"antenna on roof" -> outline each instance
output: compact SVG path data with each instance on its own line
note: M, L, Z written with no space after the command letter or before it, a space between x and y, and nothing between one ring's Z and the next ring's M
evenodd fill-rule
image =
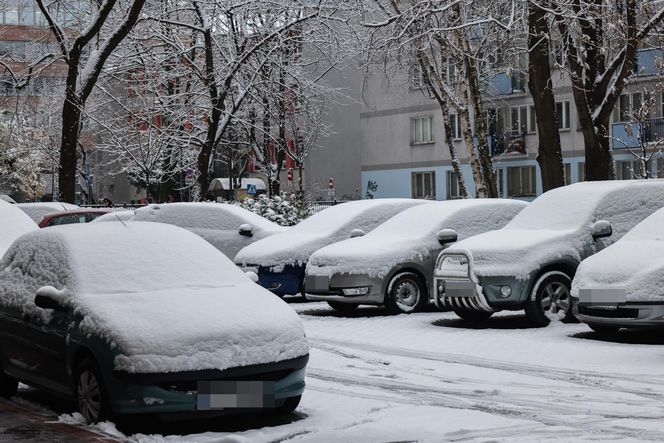
M121 218L116 214L114 214L115 216L118 220L119 221L126 227L127 227L127 226Z
M60 203L63 208L64 211L67 211L68 210L66 206L61 202L57 202Z

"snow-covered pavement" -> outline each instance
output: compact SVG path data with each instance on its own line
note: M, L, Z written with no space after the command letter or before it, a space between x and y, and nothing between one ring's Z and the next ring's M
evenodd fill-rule
M556 324L540 329L529 329L517 313L498 315L474 330L452 313L429 312L411 315L388 316L379 308L361 308L352 314L338 314L322 303L293 303L303 320L311 347L307 389L297 413L289 420L258 421L256 426L241 426L238 432L225 432L224 426L168 425L168 435L138 434L118 437L140 442L177 441L202 442L235 441L485 441L504 440L517 441L562 440L664 441L664 335L657 332L621 334L617 339L606 341L582 324Z

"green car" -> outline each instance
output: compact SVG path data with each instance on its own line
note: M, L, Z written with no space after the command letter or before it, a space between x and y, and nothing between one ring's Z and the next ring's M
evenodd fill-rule
M572 280L581 261L616 241L641 221L664 205L664 179L638 181L584 182L548 191L533 201L502 229L491 231L460 241L442 252L438 257L434 271L434 299L437 307L451 309L459 316L470 321L487 319L495 312L503 310L524 310L530 323L537 326L546 326L552 320L572 319L573 314L570 290Z
M288 305L255 283L209 243L186 230L169 225L144 222L110 223L59 226L29 233L16 240L0 261L0 396L14 396L19 381L75 400L79 412L90 422L119 418L129 414L180 414L196 416L266 410L289 412L296 408L304 391L308 347L300 319Z

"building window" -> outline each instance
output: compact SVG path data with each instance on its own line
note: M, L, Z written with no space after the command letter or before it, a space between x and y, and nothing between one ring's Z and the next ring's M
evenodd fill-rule
M632 120L633 114L641 108L641 93L635 93L633 94L623 94L619 97L618 120L620 122L628 122Z
M557 125L559 130L570 130L570 101L564 101L562 102L556 102Z
M507 167L507 191L509 197L515 197L536 196L536 170L535 166L524 166L520 167Z
M511 108L511 129L519 134L524 134L529 127L528 122L528 106L517 106Z
M416 64L412 65L409 70L409 86L411 90L423 89L425 86L422 69L419 63L416 62Z
M436 200L435 187L435 171L428 171L426 172L414 172L411 174L412 184L412 198L421 199L429 199Z
M571 163L564 163L564 179L565 185L569 185L572 183L571 176Z
M447 171L447 199L459 199L463 197L461 193L461 187L459 181L459 174L455 171Z
M450 122L451 131L453 138L453 140L461 140L462 136L461 124L460 117L461 116L453 114L449 116Z
M664 160L661 156L656 159L656 167L655 176L658 178L664 178Z
M415 117L411 119L412 133L413 140L413 144L418 144L433 143L433 116L423 116L421 117Z
M578 181L580 182L585 181L585 163L583 162L579 162L577 165L577 171Z
M617 180L626 180L639 179L643 177L643 165L641 161L629 160L625 160L621 161L615 161L616 177Z
M528 132L531 134L535 134L537 131L537 121L536 116L535 109L534 105L529 105L528 127Z

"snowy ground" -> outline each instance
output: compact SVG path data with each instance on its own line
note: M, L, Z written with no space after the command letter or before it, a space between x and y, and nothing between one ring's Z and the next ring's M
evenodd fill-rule
M451 313L430 312L412 315L388 316L379 308L363 308L348 316L336 314L323 303L291 303L304 320L311 351L306 392L297 413L283 419L266 418L223 421L215 424L168 424L141 434L124 435L107 423L100 429L123 440L146 442L175 441L202 442L325 441L518 441L561 440L664 441L664 333L625 333L606 341L582 324L566 325L559 324L541 329L528 329L521 316L514 314L499 315L475 330ZM62 420L76 423L76 417L60 416Z

